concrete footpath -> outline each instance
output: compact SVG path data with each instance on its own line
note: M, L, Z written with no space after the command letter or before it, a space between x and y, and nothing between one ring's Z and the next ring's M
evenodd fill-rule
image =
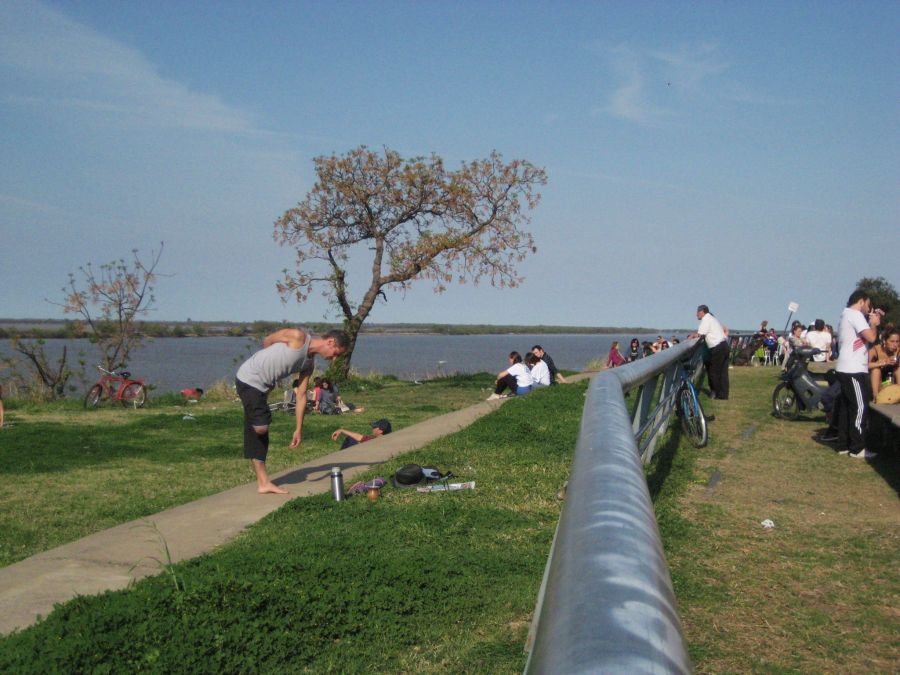
M0 569L0 634L31 625L40 616L47 616L55 605L79 595L89 595L126 587L131 581L161 572L160 564L151 558L164 559L163 538L167 544L173 563L209 552L232 539L248 526L280 507L291 498L321 493L330 490L330 469L336 465L342 468L346 488L351 485L355 476L394 457L464 428L503 403L503 399L483 402L461 410L436 417L365 443L321 457L273 476L273 481L289 490L289 495L258 495L255 483L244 485L134 521L108 529Z

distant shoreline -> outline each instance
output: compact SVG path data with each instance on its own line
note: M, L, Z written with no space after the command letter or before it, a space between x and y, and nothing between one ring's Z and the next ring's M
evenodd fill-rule
M364 324L361 334L430 335L554 334L635 334L685 332L692 329L680 328L564 326L546 325L430 324L401 323L389 324ZM149 337L250 337L269 333L284 327L298 324L269 321L239 322L224 321L142 321L137 324L140 333ZM91 337L76 321L50 319L15 319L1 318L0 323L0 339L19 338L43 339ZM341 324L333 323L310 322L303 325L318 333L341 328Z

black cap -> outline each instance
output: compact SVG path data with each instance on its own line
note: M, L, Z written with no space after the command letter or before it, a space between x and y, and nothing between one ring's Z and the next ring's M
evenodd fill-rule
M373 429L378 428L385 434L391 433L392 427L390 421L382 417L381 419L371 422L371 426Z

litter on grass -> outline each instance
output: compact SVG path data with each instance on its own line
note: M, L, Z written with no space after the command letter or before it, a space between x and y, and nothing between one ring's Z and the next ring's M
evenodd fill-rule
M775 523L770 519L766 519L760 523L764 529L774 529L775 527Z
M186 421L195 421L196 419L193 415L189 414L185 414L182 419Z
M347 490L347 494L363 494L367 493L369 489L380 489L386 484L386 480L382 477L378 477L368 482L359 481L355 483Z
M475 481L467 481L469 482L457 483L447 483L430 485L416 488L417 492L424 493L443 491L450 491L470 489L475 489Z

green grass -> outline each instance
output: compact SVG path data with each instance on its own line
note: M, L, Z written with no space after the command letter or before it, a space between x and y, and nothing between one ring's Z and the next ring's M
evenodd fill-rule
M72 600L38 625L0 641L0 672L88 671L207 672L521 672L525 659L522 649L560 507L556 494L565 480L580 422L584 384L544 390L508 403L466 429L378 469L382 475L406 461L431 464L477 482L475 491L423 494L407 490L390 490L374 505L361 497L335 504L328 495L293 500L215 554L171 567L184 589L179 591L168 574L138 582L131 590Z
M689 647L697 672L801 672L895 672L900 659L900 554L900 516L896 488L900 470L897 453L885 455L873 464L852 460L813 440L814 433L826 426L821 412L792 422L771 417L771 393L778 379L774 368L733 369L731 401L703 401L706 411L717 416L710 426L711 444L702 450L669 444L657 457L666 478L656 488L656 510ZM776 522L775 530L765 531L759 523L768 518ZM722 478L711 490L707 480L716 471Z
M208 400L192 406L174 396L162 400L152 400L146 409L128 410L113 402L97 410L84 410L77 400L38 405L12 401L8 416L13 425L3 430L0 448L0 567L111 526L145 516L254 480L248 462L242 459L242 412L239 402ZM390 378L357 382L344 393L347 399L367 409L363 413L338 416L306 415L303 444L295 450L288 447L295 422L292 414L274 413L268 468L271 474L337 450L329 435L338 426L367 432L369 421L387 416L398 430L437 415L465 407L485 398L494 379L487 375L444 378L417 385Z
M523 646L560 506L555 495L566 478L583 407L583 384L545 390L509 402L468 428L378 468L380 476L408 461L431 463L478 483L474 491L426 494L388 489L376 504L357 497L336 505L327 495L295 499L214 554L171 566L165 574L136 583L132 589L72 600L37 625L0 641L0 672L491 672L521 672L525 661ZM894 672L900 659L898 608L900 581L896 456L872 465L840 457L811 439L822 417L790 422L773 419L769 413L775 370L745 368L732 370L732 401L703 401L706 412L715 414L709 447L698 450L682 442L677 427L658 447L648 477L691 655L697 672L817 673L826 672ZM403 405L437 406L425 389ZM765 532L758 523L767 517L776 521L776 529ZM712 490L706 486L714 471L723 477Z

